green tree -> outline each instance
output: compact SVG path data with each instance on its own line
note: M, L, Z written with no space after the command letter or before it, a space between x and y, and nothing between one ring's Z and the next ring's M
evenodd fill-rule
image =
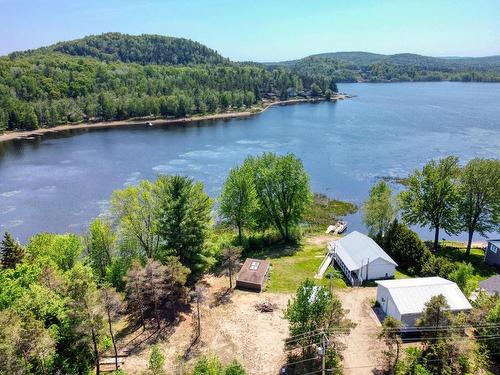
M450 332L450 328L452 321L452 317L450 311L449 312L450 307L444 295L440 294L432 297L425 305L425 307L420 317L417 321L417 326L427 328L422 333L425 342L429 342L435 344L440 338L449 336ZM433 328L434 330L427 329L429 328Z
M209 357L203 357L198 360L195 366L193 371L193 375L224 375L223 367L219 359L214 356Z
M398 210L395 198L393 197L391 188L385 181L381 181L370 189L369 197L363 206L363 222L368 228L371 236L375 236L379 234L385 235L384 234L388 227L396 218Z
M157 185L143 179L137 186L130 186L122 190L114 190L111 200L111 211L119 223L119 227L123 236L138 244L145 256L149 258L158 259L160 246L158 232L158 221L160 205L157 190Z
M224 375L246 375L246 372L240 363L239 363L235 360L233 360L224 370Z
M401 334L400 330L403 326L402 322L392 317L389 316L384 319L379 337L381 339L386 343L387 349L384 354L388 363L389 373L394 374L398 364L400 356L402 343Z
M474 233L478 232L485 237L488 232L496 231L500 230L500 160L488 159L480 159L476 158L468 162L466 166L462 169L459 180L458 192L459 197L458 210L460 229L468 232L468 238L466 254L470 256L470 251Z
M105 278L110 264L111 266L113 249L115 238L111 225L99 219L95 219L91 224L89 228L89 232L86 239L88 258L91 266L97 276L99 281L102 282Z
M0 245L0 255L1 265L3 269L15 268L17 264L21 262L24 256L24 250L20 244L8 232L4 232L4 238Z
M93 350L93 359L96 370L96 375L100 375L100 361L99 344L104 326L104 313L100 298L99 292L93 278L92 271L88 267L78 264L68 272L68 295L69 299L68 304L71 310L71 318L75 324L75 328L85 340L91 343Z
M265 153L261 156L256 158L249 157L245 162L244 167L252 170L255 185L259 204L259 213L258 218L263 226L269 223L279 232L283 240L287 241L291 240L291 230L300 223L312 201L312 194L310 190L309 179L301 161L292 154L281 156L271 153Z
M165 366L165 357L161 350L160 345L156 344L152 346L150 353L148 368L148 373L152 375L165 375L166 373L164 368Z
M380 234L376 237L376 241L398 264L401 269L409 271L412 275L419 275L425 263L431 254L427 249L425 245L420 239L417 234L405 225L395 220L389 225L383 238Z
M449 280L455 282L465 295L469 297L472 292L477 288L477 283L473 281L474 267L469 263L460 263L457 269L449 274L448 277Z
M322 93L322 91L320 87L315 83L313 83L310 88L311 90L311 95L314 97L320 96Z
M252 226L255 219L255 213L258 207L256 190L252 180L251 171L244 166L236 167L231 169L222 189L220 200L219 212L226 222L236 227L238 231L238 240L241 245L243 239L243 230Z
M200 275L208 264L208 255L203 247L211 217L212 201L204 191L202 183L194 183L191 179L181 176L161 176L158 181L159 186L160 208L158 231L165 254L178 256L181 263L191 270L191 278L194 279Z
M416 171L408 180L407 190L403 191L400 195L402 213L402 217L405 222L409 224L413 224L426 225L435 230L434 243L434 249L437 250L439 243L439 235L440 229L444 229L449 235L457 232L457 214L456 209L457 201L456 180L458 176L459 170L456 157L450 156L437 161L433 160L426 164L421 171Z

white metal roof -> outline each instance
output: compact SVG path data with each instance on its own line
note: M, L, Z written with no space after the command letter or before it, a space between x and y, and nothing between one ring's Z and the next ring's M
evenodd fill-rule
M373 239L357 231L353 231L353 232L338 240L332 242L330 246L333 246L337 254L342 260L345 266L351 271L357 270L368 263L380 258L396 266L397 264Z
M423 278L415 278L392 280L385 280L375 281L381 286L387 288L396 306L401 314L406 314L421 313L424 309L427 302L434 296L441 294L445 297L449 306L451 311L464 310L470 310L472 306L459 288L455 283L440 277L427 277Z

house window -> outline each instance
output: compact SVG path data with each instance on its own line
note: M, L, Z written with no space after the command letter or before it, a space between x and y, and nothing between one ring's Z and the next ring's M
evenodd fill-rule
M494 244L490 244L490 249L492 253L496 254L497 252L497 248Z
M249 268L249 269L254 271L257 270L260 264L260 262L254 261L253 260Z

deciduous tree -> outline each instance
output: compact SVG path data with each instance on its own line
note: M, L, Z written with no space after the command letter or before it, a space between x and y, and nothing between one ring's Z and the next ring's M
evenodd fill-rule
M416 224L428 226L435 231L434 242L434 249L437 250L439 243L439 233L441 228L449 234L457 233L457 212L456 207L458 198L456 186L456 180L459 174L459 169L456 157L450 156L437 161L433 160L426 164L421 171L416 171L408 180L407 190L403 191L400 195L402 213L402 217L405 222L409 224Z
M111 264L112 260L112 255L115 238L113 231L110 224L100 219L95 219L91 224L89 228L89 232L86 238L87 251L90 265L97 276L99 281L102 282L106 276L108 268Z
M391 188L385 181L381 181L370 189L369 197L363 206L363 222L368 228L371 236L375 236L379 234L383 235L389 226L396 218L398 210L395 197L393 197Z
M122 190L118 190L114 191L111 201L111 210L118 222L122 235L137 243L147 258L158 259L159 242L158 227L159 205L159 198L156 189L156 184L143 180L136 186L130 186Z
M236 227L238 231L238 238L240 245L242 242L244 229L252 226L255 219L255 212L258 206L257 200L257 196L251 173L248 167L241 166L231 169L222 189L219 211L222 217L230 224Z
M249 157L245 162L245 167L252 171L258 199L260 212L258 220L262 222L261 227L270 222L280 234L283 240L288 241L291 239L291 230L298 225L304 216L307 208L312 201L312 194L310 190L309 177L304 169L302 162L292 154L281 156L271 153L265 153L261 156L256 158Z
M500 227L500 160L475 158L469 161L462 170L460 175L458 189L458 210L460 229L468 232L468 239L466 252L469 256L474 233L477 232L484 236L493 231L498 231Z

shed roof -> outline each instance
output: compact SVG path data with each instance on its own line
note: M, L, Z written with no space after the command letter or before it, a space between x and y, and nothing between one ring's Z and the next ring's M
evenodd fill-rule
M500 239L492 239L488 241L488 242L493 244L497 246L498 247L500 247Z
M423 278L415 278L392 280L384 280L376 281L376 283L388 289L389 293L401 314L411 314L420 313L425 309L425 304L434 296L441 294L445 297L452 311L469 310L472 306L462 292L455 283L440 277L427 277Z
M380 258L397 267L397 263L371 238L357 231L354 231L342 238L333 242L337 255L341 258L346 267L351 271L360 269L364 265L366 265L368 261L372 262L379 258Z
M264 283L266 275L269 269L270 264L268 261L259 259L247 258L239 272L237 277L237 281L239 281L250 284L261 285Z
M487 293L494 294L499 293L500 295L500 275L496 275L494 276L489 278L479 283L480 288L484 289Z

